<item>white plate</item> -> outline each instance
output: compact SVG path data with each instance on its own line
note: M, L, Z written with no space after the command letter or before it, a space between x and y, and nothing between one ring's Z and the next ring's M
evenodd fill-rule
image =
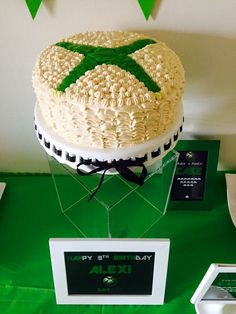
M236 228L236 174L226 174L226 175L227 194L227 195L229 211L231 216L231 218Z
M0 182L0 201L1 199L6 185L6 183L4 183Z

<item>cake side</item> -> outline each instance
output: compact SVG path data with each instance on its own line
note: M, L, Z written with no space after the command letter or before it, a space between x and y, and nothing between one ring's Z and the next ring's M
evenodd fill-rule
M107 148L113 148L130 146L150 140L166 132L175 122L176 116L179 110L184 84L184 71L178 56L163 43L155 40L149 40L146 35L126 32L95 32L75 35L63 40L56 45L49 46L38 58L33 73L33 83L41 113L44 119L54 132L70 143L76 144L82 147ZM81 72L82 67L88 71Z

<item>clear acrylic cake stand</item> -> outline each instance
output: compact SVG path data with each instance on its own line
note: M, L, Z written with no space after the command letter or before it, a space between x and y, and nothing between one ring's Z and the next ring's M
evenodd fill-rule
M127 181L118 174L114 175L106 175L101 187L92 200L88 201L90 196L97 186L101 178L101 174L96 174L85 176L78 175L76 171L67 166L61 164L52 157L48 156L49 164L56 192L62 213L78 231L81 237L96 238L140 238L145 237L145 233L160 220L166 211L172 182L179 155L177 151L170 151L163 159L156 162L149 171L148 175L143 186L139 186L133 183Z

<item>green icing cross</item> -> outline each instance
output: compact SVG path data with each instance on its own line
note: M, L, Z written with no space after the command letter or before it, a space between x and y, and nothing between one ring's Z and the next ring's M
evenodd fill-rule
M98 46L84 45L80 45L68 42L60 42L55 45L61 47L62 47L73 52L82 54L85 56L81 62L69 72L69 75L64 78L62 82L58 85L57 90L65 93L66 88L77 81L79 78L85 74L85 72L94 69L98 65L106 64L109 65L116 65L122 69L129 72L135 76L139 81L143 82L148 89L153 92L159 92L160 88L145 71L136 61L128 55L131 54L138 50L156 42L150 39L141 39L143 40L138 40L129 45L122 46L114 48L106 48Z

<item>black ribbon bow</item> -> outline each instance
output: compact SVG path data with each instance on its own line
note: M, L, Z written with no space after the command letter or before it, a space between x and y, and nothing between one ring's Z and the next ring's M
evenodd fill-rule
M124 178L128 181L133 182L139 185L142 186L147 175L147 170L144 164L144 163L147 159L147 155L143 156L145 157L137 158L134 160L131 159L125 160L124 159L114 160L110 162L104 161L97 161L99 160L92 161L92 159L86 159L80 158L80 162L77 166L77 173L80 175L84 176L93 174L99 172L103 171L100 181L97 187L93 193L91 195L88 201L89 201L93 198L100 188L103 182L106 171L112 168L115 168L118 173ZM84 172L79 169L81 165L87 165L97 167L92 170L88 172ZM142 168L140 175L138 175L128 168L133 166Z

